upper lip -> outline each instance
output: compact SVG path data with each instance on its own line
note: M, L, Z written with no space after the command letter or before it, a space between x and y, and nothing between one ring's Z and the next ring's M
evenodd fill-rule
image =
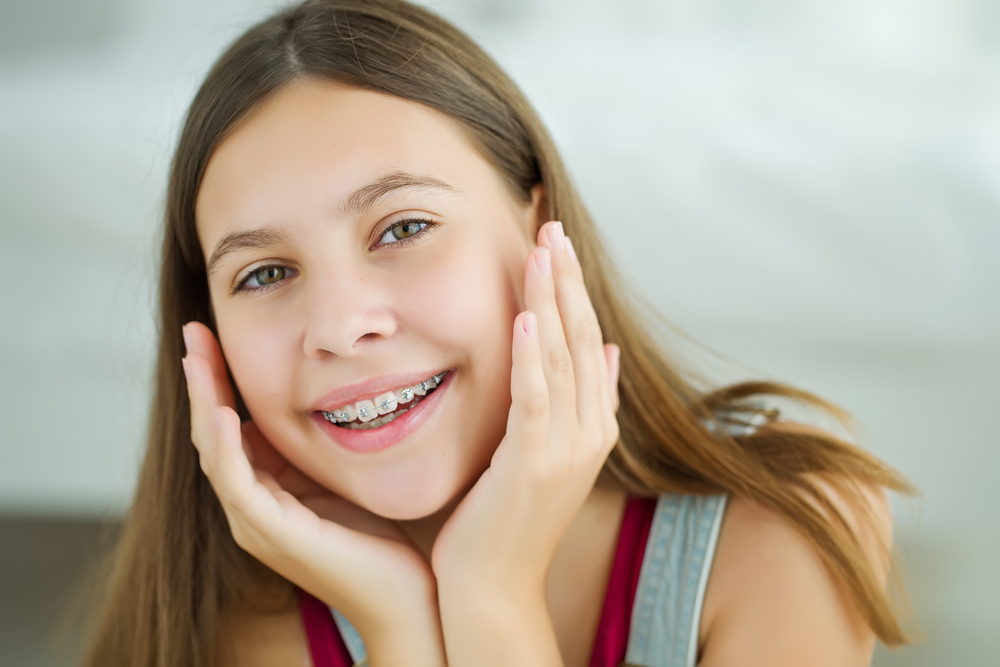
M414 385L445 371L439 370L430 370L404 374L386 375L370 379L365 381L335 389L327 393L314 404L311 409L317 411L334 411L346 405L352 404L361 400L372 399L379 395L392 390Z

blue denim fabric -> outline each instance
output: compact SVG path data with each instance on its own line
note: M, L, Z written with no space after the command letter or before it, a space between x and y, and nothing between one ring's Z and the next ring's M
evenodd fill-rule
M331 607L336 625L342 636L350 654L355 663L359 662L367 657L367 653L366 648L360 635L357 631L344 616Z
M697 496L666 494L659 497L647 543L631 617L631 624L625 659L627 663L649 667L692 667L696 664L697 642L702 604L726 501L726 496Z

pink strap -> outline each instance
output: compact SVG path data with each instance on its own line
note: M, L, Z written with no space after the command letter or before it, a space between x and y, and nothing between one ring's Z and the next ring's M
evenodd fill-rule
M640 572L657 499L630 496L625 509L610 577L589 667L615 667L624 660L630 626L631 614Z
M324 603L305 591L299 589L300 607L312 659L313 667L352 667L353 661L336 625L329 607Z

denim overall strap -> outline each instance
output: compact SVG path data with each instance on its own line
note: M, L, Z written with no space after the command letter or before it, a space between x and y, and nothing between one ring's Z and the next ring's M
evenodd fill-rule
M696 663L698 633L702 604L726 503L726 496L698 496L667 494L660 496L650 531L633 606L625 663L647 667L694 667Z
M359 633L343 615L331 607L335 623L354 662L357 663L367 658L367 651L363 641Z

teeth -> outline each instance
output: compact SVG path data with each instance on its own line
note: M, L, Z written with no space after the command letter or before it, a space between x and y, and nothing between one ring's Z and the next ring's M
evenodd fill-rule
M390 391L375 397L374 402L379 415L385 415L395 411L397 407L397 400L394 392Z
M358 411L354 405L346 405L341 408L337 415L338 421L343 422L354 421L358 416Z
M370 400L364 400L356 403L359 419L363 422L367 422L375 419L378 415L373 402Z
M404 409L395 414L389 414L378 418L366 423L351 423L346 426L346 428L354 430L367 430L381 426L389 423L408 410Z
M398 410L400 404L408 403L418 396L424 396L439 385L447 373L443 372L415 385L387 392L378 396L371 400L363 400L351 405L346 405L332 412L322 411L322 416L331 423L340 424L351 422L358 420L366 425L363 428L372 428L389 423L399 415L390 414ZM348 426L350 428L362 428L360 424Z

